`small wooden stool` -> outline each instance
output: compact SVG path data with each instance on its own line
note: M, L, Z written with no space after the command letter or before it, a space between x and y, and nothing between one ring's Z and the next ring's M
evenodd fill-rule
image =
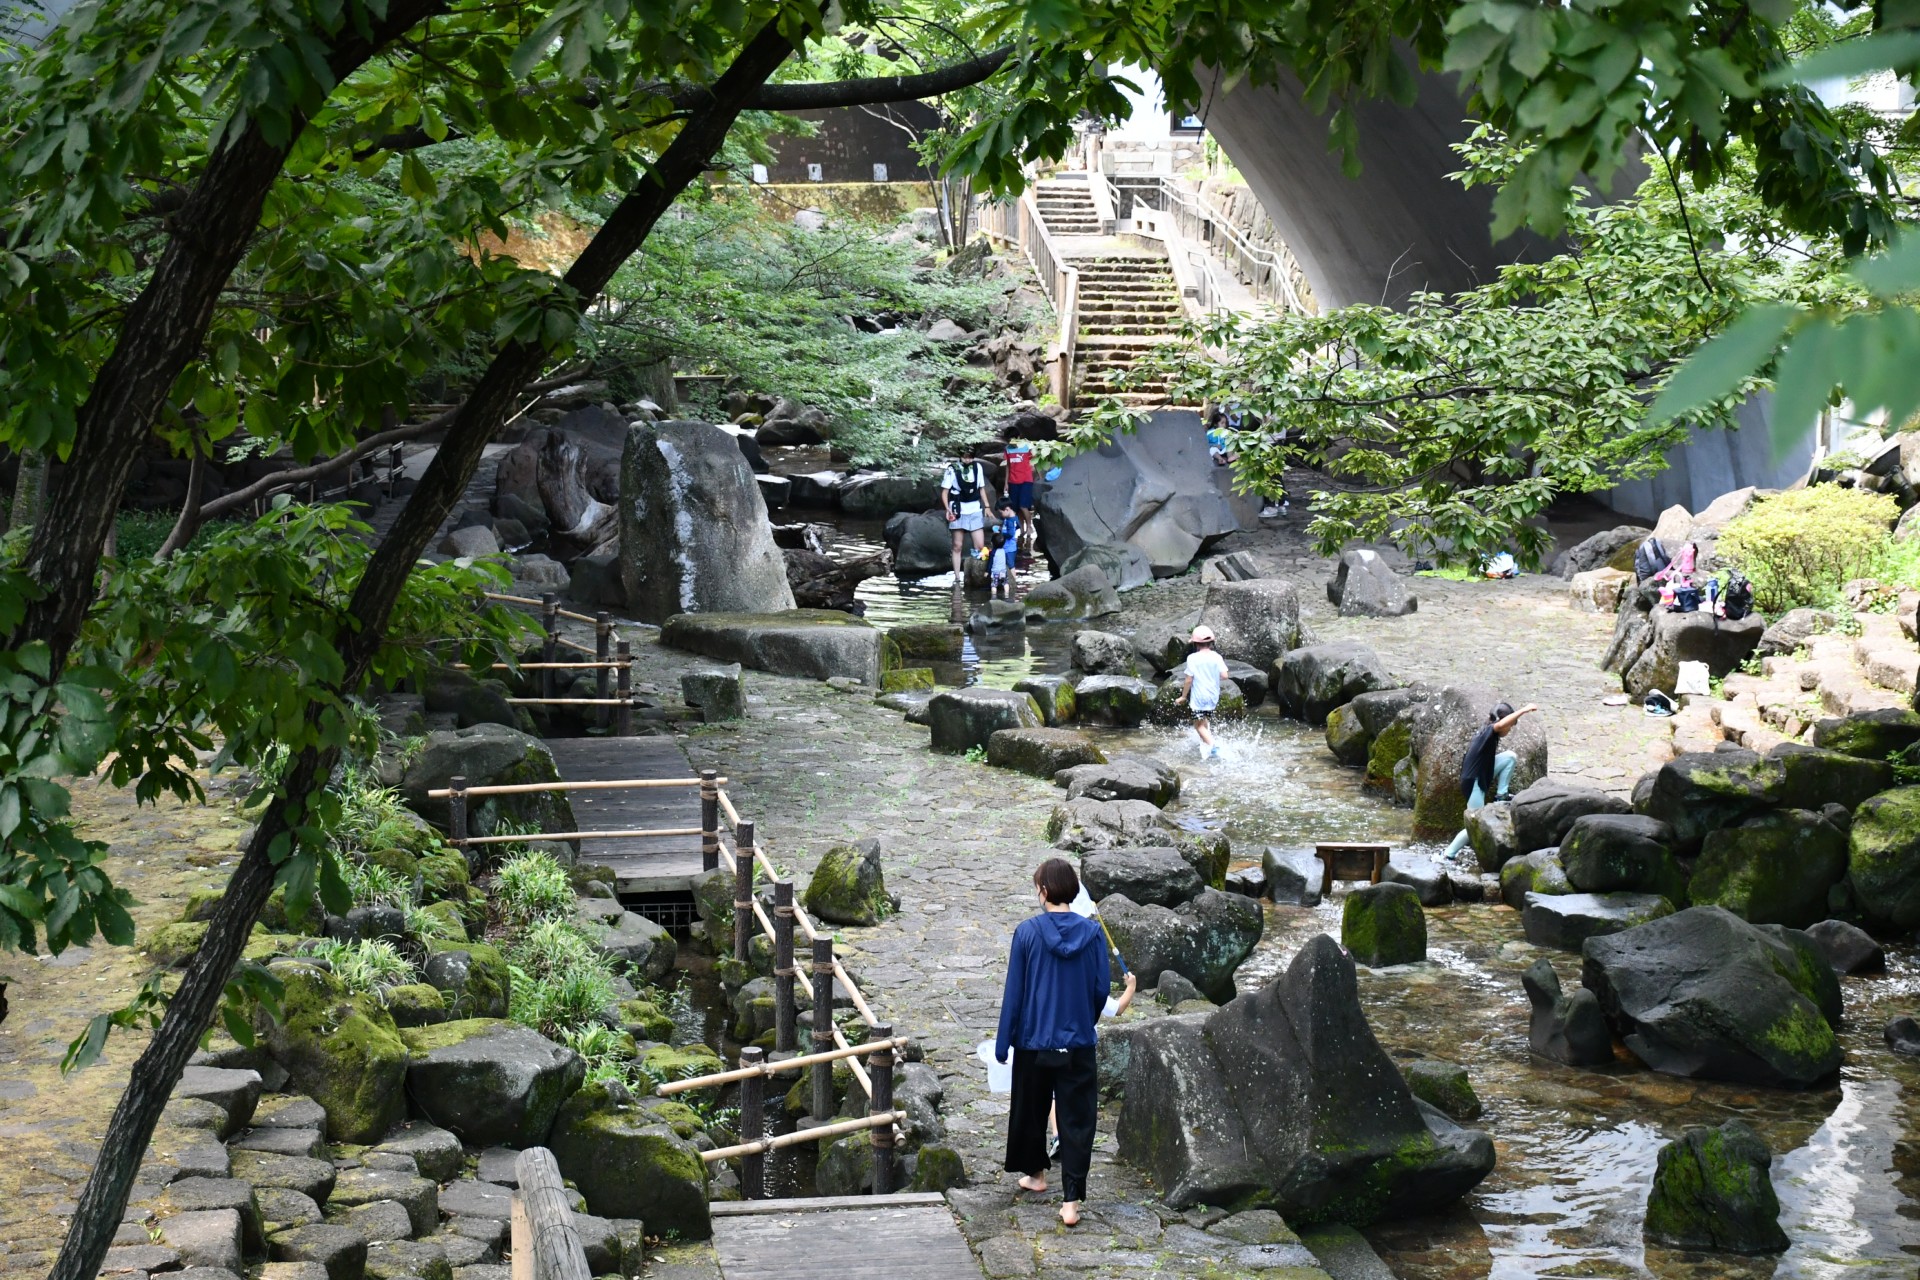
M1390 845L1386 843L1316 843L1315 854L1323 864L1322 898L1330 896L1335 880L1366 880L1372 884L1380 883L1389 858Z

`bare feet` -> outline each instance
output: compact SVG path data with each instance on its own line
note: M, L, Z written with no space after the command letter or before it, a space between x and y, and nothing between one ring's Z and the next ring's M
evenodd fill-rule
M1062 1204L1059 1214L1060 1219L1064 1225L1070 1228L1078 1225L1080 1221L1080 1215L1078 1202L1067 1201Z
M1034 1193L1042 1193L1048 1190L1048 1184L1045 1178L1028 1175L1018 1179L1017 1186L1022 1190Z

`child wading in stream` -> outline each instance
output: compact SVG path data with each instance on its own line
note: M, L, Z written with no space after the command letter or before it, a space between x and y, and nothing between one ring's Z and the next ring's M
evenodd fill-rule
M1194 630L1190 638L1193 650L1184 667L1185 683L1178 701L1187 704L1194 718L1194 725L1202 747L1202 758L1218 758L1219 750L1211 732L1210 717L1218 705L1222 682L1230 676L1226 663L1213 648L1215 637L1211 629L1203 625Z
M1481 728L1469 745L1462 761L1460 787L1467 800L1466 811L1471 812L1485 806L1490 795L1495 802L1509 800L1511 777L1517 758L1514 753L1499 750L1499 743L1523 716L1539 709L1532 703L1516 711L1507 702L1500 702L1489 712L1487 724ZM1447 849L1448 857L1456 854L1469 839L1469 831L1463 827L1454 838Z

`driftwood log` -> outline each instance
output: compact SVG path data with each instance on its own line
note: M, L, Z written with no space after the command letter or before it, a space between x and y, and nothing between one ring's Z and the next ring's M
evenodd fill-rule
M891 572L891 556L884 551L842 565L817 552L801 549L786 549L783 553L785 557L788 581L798 607L834 609L851 612L857 612L855 593L859 582Z

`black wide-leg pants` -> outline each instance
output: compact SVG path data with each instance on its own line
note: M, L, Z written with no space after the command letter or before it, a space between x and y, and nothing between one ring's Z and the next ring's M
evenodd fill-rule
M1012 1053L1012 1081L1005 1170L1037 1177L1051 1166L1046 1150L1049 1110L1057 1111L1063 1199L1077 1202L1084 1199L1098 1113L1097 1051L1091 1046L1067 1050L1067 1066L1054 1069L1039 1065L1039 1052L1015 1048Z

